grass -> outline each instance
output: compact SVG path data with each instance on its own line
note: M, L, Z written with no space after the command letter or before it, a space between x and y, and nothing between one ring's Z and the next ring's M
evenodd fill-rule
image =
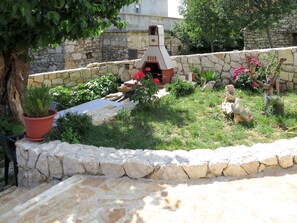
M173 150L181 149L186 150L210 148L208 149L215 149L219 147L241 145L251 145L257 143L272 142L278 139L289 138L295 136L285 133L285 129L292 127L297 125L297 110L296 95L291 93L284 96L285 106L285 115L280 117L272 115L268 116L263 115L263 95L259 93L238 90L235 92L237 97L241 98L245 107L248 107L255 117L253 123L239 124L235 124L233 120L226 119L221 110L221 104L224 100L224 90L202 92L199 87L194 94L190 96L177 99L170 95L162 98L158 109L150 111L143 111L137 110L121 112L113 121L95 127L88 139L85 143L97 146L134 149Z

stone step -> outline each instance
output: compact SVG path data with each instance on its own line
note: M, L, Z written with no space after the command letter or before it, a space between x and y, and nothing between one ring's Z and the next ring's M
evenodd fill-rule
M54 181L53 182L40 184L39 186L32 188L17 187L13 186L4 191L0 193L0 216L4 214L9 211L15 207L24 203L54 186L54 185L58 183Z
M0 222L30 222L32 221L27 221L22 217L27 215L27 213L33 213L33 215L38 208L39 207L44 205L48 205L49 201L54 199L61 198L66 191L78 184L85 178L81 175L76 175L64 181L57 184L57 182L53 183L44 183L37 187L30 190L23 188L11 189L12 191L6 195L12 194L9 196L14 198L6 204L2 204L0 215ZM14 193L18 196L16 198L12 193ZM19 219L18 221L15 219Z

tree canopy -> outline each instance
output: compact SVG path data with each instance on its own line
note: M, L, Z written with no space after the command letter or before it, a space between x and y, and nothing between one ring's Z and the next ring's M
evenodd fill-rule
M243 0L237 1L227 0L225 6L224 4L225 11L229 13L228 17L233 20L235 24L241 24L245 26L241 28L246 28L253 31L262 31L266 33L271 49L274 47L273 42L271 36L271 28L274 23L276 23L287 14L291 14L292 10L297 9L297 0Z
M18 52L24 49L30 48L45 47L49 44L61 43L67 39L72 40L99 35L103 30L112 24L120 28L125 24L118 16L119 10L123 7L138 0L52 0L48 1L42 0L32 0L28 1L20 0L0 0L0 51L11 51Z
M16 117L22 121L22 106L23 96L27 86L29 62L27 53L29 48L41 48L46 47L51 44L59 44L67 40L76 40L82 38L97 36L102 33L104 29L112 25L121 29L126 23L120 19L118 15L121 8L139 0L39 0L1 0L0 3L0 115L11 112Z
M250 30L264 31L267 35L271 47L273 47L270 31L272 24L280 20L286 13L290 13L294 9L296 9L296 0L181 0L180 13L183 15L184 19L183 23L186 25L187 29L180 29L180 25L176 26L176 30L186 33L182 34L178 34L183 37L187 36L193 45L199 46L206 42L209 46L211 51L221 50L225 47L218 47L218 45L222 45L234 47L238 46L238 43L242 37L242 31L246 28Z

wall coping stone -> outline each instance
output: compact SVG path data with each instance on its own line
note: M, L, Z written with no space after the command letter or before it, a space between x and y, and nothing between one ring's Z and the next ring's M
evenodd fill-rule
M143 178L169 180L183 180L224 176L242 176L255 174L277 168L287 168L297 165L297 137L294 138L278 140L272 143L262 143L249 146L242 145L230 147L222 147L215 150L205 149L198 149L189 151L179 150L174 151L156 150L140 150L118 149L106 147L97 147L78 144L70 144L59 141L54 141L47 143L43 143L29 142L24 139L17 142L17 158L19 166L19 184L25 186L30 186L55 179L61 180L72 176L76 174L85 174L102 175L109 177L116 178L126 176L133 179Z

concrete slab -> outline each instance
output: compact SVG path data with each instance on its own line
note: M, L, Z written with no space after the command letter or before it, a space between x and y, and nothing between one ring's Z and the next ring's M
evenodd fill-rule
M56 119L57 119L62 116L66 113L68 112L81 114L90 113L92 114L93 113L97 111L101 110L105 108L117 107L122 105L122 103L120 102L116 102L108 100L101 98L102 99L97 99L83 104L60 111L56 117Z

